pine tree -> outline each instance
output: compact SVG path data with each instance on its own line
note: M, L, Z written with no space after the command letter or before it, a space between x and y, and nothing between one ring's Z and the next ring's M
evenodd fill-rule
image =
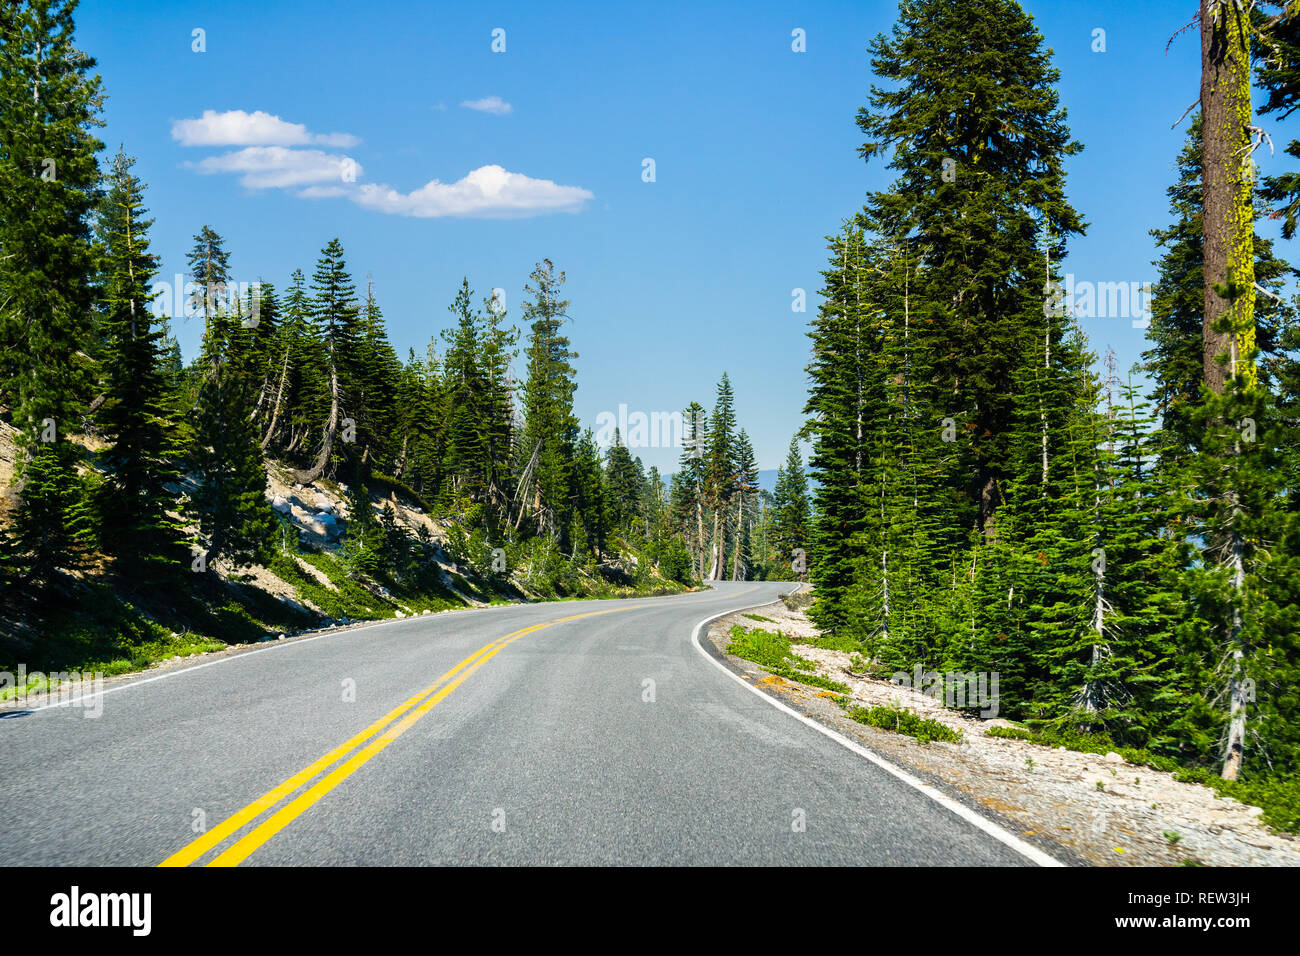
M859 533L869 512L861 490L868 452L866 438L860 425L865 415L864 393L868 376L860 357L870 348L868 335L861 325L862 303L861 265L867 254L862 231L847 223L841 236L830 238L831 254L818 315L812 322L813 358L808 370L811 382L805 413L810 416L806 427L814 442L809 468L817 483L811 541L816 561L808 569L818 597L809 614L823 630L836 631L850 623L843 601L852 589L862 546Z
M878 37L872 47L875 74L899 87L895 90L873 89L868 106L859 110L858 125L868 138L859 151L868 162L892 147L889 167L900 172L892 191L869 194L867 207L874 230L888 237L910 235L922 255L916 277L924 275L923 306L928 338L945 347L935 353L933 392L945 395L945 414L969 432L970 474L953 475L956 485L973 487L978 526L990 535L1009 455L1016 396L1010 386L1025 343L1040 314L1043 255L1032 239L1047 228L1053 260L1063 259L1066 237L1083 230L1083 223L1065 199L1063 160L1083 148L1070 138L1053 84L1060 78L1031 19L1013 0L982 0L954 5L937 0L903 3L892 38Z
M201 538L199 551L190 565L193 571L206 572L221 558L237 568L266 561L275 520L265 496L268 481L260 445L261 436L253 419L260 375L247 361L251 341L243 314L228 307L229 300L215 295L201 348L199 389L195 413L195 446L192 456L198 484L189 503L189 513L198 522Z
M108 473L97 504L103 549L117 558L122 570L140 584L155 584L173 575L186 559L183 531L168 512L178 506L167 485L179 481L177 428L167 404L168 389L161 350L164 329L151 316L149 290L156 267L148 249L148 230L153 221L144 218L142 182L130 172L135 160L120 151L110 167L109 189L103 201L100 222L105 252L103 333L104 339L104 402L97 415L109 447L102 457Z
M742 428L737 436L735 458L736 476L735 495L735 541L732 553L731 581L747 580L754 565L754 559L751 550L751 525L755 516L754 499L758 490L758 469L753 447L746 431Z
M772 538L779 561L794 560L796 548L807 551L811 510L808 495L808 486L797 437L791 439L786 461L778 470L773 497L773 521Z
M279 413L274 415L263 438L264 447L275 448L301 465L307 460L303 450L314 430L329 415L330 403L329 373L325 351L316 334L311 299L305 287L305 278L301 270L294 270L283 306L284 318L281 326L284 343L284 354L281 361L281 381L276 390L276 403Z
M717 386L717 397L709 424L708 447L704 462L705 488L712 516L711 555L709 561L708 579L722 579L726 563L729 513L734 496L738 490L738 469L735 427L734 397L728 375L724 372Z
M328 408L324 416L321 443L315 459L309 467L295 471L295 481L305 484L313 482L328 471L335 459L335 443L342 430L342 445L354 445L360 426L355 415L364 395L363 374L363 335L354 285L348 273L341 244L336 237L323 249L313 276L311 309L315 337L323 354L328 394ZM312 427L320 427L318 418Z
M494 529L504 527L514 490L512 468L515 435L513 387L510 377L510 364L517 352L514 346L518 339L518 330L506 323L507 314L501 302L492 296L484 301L484 319L478 336L485 390L482 399L485 445L485 480L487 491L487 519Z
M693 575L696 579L705 580L706 546L704 532L704 506L706 492L705 451L709 443L707 415L701 404L692 400L683 412L684 432L678 470L673 477L670 493L675 527L683 537L692 556Z
M463 279L455 300L449 310L457 319L456 327L443 333L449 346L444 361L444 379L451 410L448 426L444 465L449 480L443 494L453 497L461 496L468 501L481 501L486 498L492 469L488 441L488 391L487 376L480 364L483 350L479 336L483 318L473 310L473 294L467 279Z
M1277 122L1285 120L1300 107L1300 7L1292 0L1279 0L1269 5L1278 11L1266 19L1261 27L1260 54L1256 62L1258 82L1268 95L1259 109L1261 115L1276 113ZM1260 194L1269 201L1281 205L1271 216L1283 220L1283 237L1289 239L1293 238L1300 213L1300 171L1289 171L1265 179ZM1300 160L1300 139L1292 139L1285 149L1285 154ZM1256 9L1259 15L1263 15L1262 4Z
M77 428L88 401L92 369L83 356L93 351L92 297L93 251L88 217L99 198L96 154L103 144L93 135L103 99L94 60L75 48L74 2L38 0L21 6L10 4L0 25L0 274L0 399L18 433L20 502L11 528L5 530L4 562L22 570L25 580L43 580L56 568L78 562L93 537L85 481L77 476L78 451L68 438Z
M358 441L362 459L370 469L389 469L393 460L392 436L396 420L394 400L401 364L388 339L382 312L376 300L372 285L368 285L366 299L358 319L360 326L354 404L358 425Z
M640 472L639 461L634 459L622 439L616 427L613 438L613 443L606 453L606 485L608 489L611 528L621 531L628 532L639 513L643 492L644 480Z
M609 532L613 529L613 505L606 473L602 470L600 450L591 429L586 429L574 444L566 466L570 492L569 503L568 548L575 565L588 566L591 558L599 559L607 549Z
M560 298L565 273L556 273L552 262L544 259L533 271L524 292L532 298L525 302L524 317L531 325L531 338L527 353L527 375L523 390L524 425L519 446L518 510L515 525L528 515L538 533L563 538L570 524L568 461L572 460L578 426L573 412L574 370L571 361L577 357L561 330L569 302Z
M225 250L223 238L207 224L193 237L194 245L187 257L187 263L193 289L191 293L187 310L191 309L204 317L206 337L211 317L227 306L230 294L229 253Z

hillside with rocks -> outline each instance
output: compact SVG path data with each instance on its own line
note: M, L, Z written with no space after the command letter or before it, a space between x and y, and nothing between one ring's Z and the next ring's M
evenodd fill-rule
M68 571L59 589L73 599L62 610L46 605L0 620L0 659L41 667L80 667L119 674L183 656L362 621L414 616L454 608L566 598L615 597L672 593L686 588L659 575L657 569L631 549L620 549L617 556L580 564L538 547L489 549L475 542L473 533L452 519L432 516L427 507L391 487L369 495L369 505L393 553L362 552L348 534L355 521L347 484L323 478L304 484L294 480L293 469L277 462L267 462L266 504L277 520L270 561L237 568L220 557L206 573L195 573L193 593L162 593L137 587L102 563ZM22 486L13 484L16 450L13 428L0 422L0 509L11 507ZM82 454L82 477L92 484L99 478L100 443L90 434L74 437ZM192 474L170 487L183 505L196 490ZM173 513L189 537L198 532L182 511Z

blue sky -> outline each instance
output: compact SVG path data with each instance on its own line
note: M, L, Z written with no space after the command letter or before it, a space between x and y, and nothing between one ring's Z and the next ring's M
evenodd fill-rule
M251 3L199 4L85 0L77 15L79 44L98 60L108 97L101 136L112 153L123 143L145 183L163 279L181 270L194 233L208 223L226 238L235 280L285 282L294 267L310 273L321 247L338 235L360 287L370 274L395 347L420 352L448 319L447 308L463 275L482 296L499 286L514 317L533 263L547 256L567 273L571 339L578 354L578 417L593 428L601 411L675 411L694 398L710 407L721 371L731 374L739 415L765 469L777 467L803 415L808 319L815 311L827 236L888 178L883 164L867 168L854 153L861 140L853 119L871 82L865 44L894 21L895 3L599 4ZM1067 163L1069 198L1091 224L1064 267L1080 281L1139 282L1155 279L1150 229L1168 222L1165 194L1186 127L1170 128L1198 93L1198 36L1193 29L1164 46L1195 12L1196 1L1080 2L1025 2L1054 53L1070 127L1086 149ZM1142 334L1127 317L1082 319L1096 352L1113 347L1125 369L1142 351ZM1294 134L1267 118L1279 155L1257 157L1264 172L1285 168L1281 148ZM646 464L675 471L677 449L636 449ZM187 358L198 350L199 322L174 323ZM808 290L808 313L791 312L794 288ZM806 31L806 53L790 49L795 28ZM643 182L643 159L655 160L655 182ZM491 51L496 28L505 30L505 53ZM206 52L192 51L194 29L203 29ZM1105 53L1092 52L1097 28L1105 30ZM478 185L503 189L492 201Z

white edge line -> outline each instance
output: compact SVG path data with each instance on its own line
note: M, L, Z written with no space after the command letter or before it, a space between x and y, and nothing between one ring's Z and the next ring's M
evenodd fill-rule
M145 685L156 681L178 676L216 665L250 657L263 652L294 646L299 646L327 637L336 637L353 632L390 624L409 623L440 615L436 613L432 615L416 615L404 618L385 619L356 622L356 627L332 628L308 637L286 638L285 642L273 641L267 642L270 646L245 651L188 667L182 666L165 673L136 680L129 680L112 687L66 700L29 707L17 708L14 712L33 713L53 708L76 706L84 701L92 701L115 692ZM454 609L442 613L451 614L535 606L543 604L594 603L590 602L523 602ZM670 594L653 596L647 600L679 596ZM0 715L6 713L6 709L0 709Z
M1040 866L1064 868L1065 864L1016 836L1009 831L956 801L852 740L798 712L748 683L703 649L699 641L699 635L704 627L717 619L757 605L747 604L740 607L713 615L700 621L692 631L691 642L697 651L724 674L769 704L844 746L851 751L866 759L931 799L972 825Z
M272 642L271 646L245 651L203 663L187 667L180 667L166 673L136 680L131 680L95 693L55 703L48 703L33 707L19 708L25 712L32 713L46 709L73 706L83 701L89 701L119 691L141 686L156 681L178 676L216 665L230 662L275 649L304 644L327 637L335 636L363 628L346 628L338 631L330 631L312 636L295 639L286 639L291 643ZM397 623L397 621L379 621L374 624Z

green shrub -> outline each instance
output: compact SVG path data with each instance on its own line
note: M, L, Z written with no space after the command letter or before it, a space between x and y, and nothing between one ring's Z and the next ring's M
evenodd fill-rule
M1033 733L1025 729L1013 727L993 726L984 731L985 735L1000 738L1024 740L1038 743Z
M862 724L896 732L912 737L923 743L928 743L935 740L956 743L962 743L963 737L959 732L933 719L921 717L914 713L894 706L874 706L869 708L855 707L848 710L848 716Z
M825 689L841 694L849 694L849 689L845 684L811 673L816 667L816 663L791 653L790 640L782 634L776 632L745 628L740 625L733 625L726 653L754 662L769 672L791 681Z

